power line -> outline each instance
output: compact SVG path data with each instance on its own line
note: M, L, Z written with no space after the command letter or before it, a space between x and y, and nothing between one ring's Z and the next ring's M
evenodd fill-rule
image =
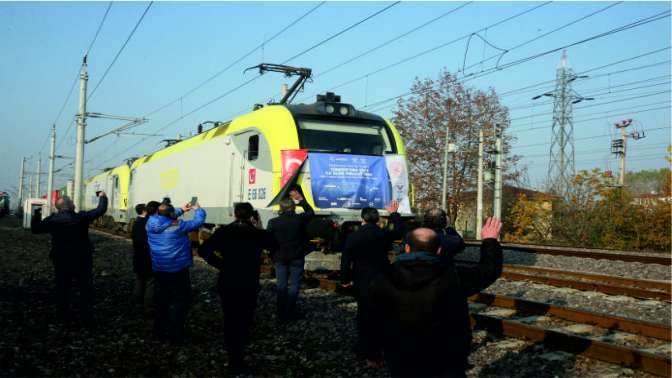
M517 149L533 147L542 146L546 146L552 144L549 142L545 143L535 143L517 146L512 146L511 149ZM603 137L611 137L611 134L602 134L598 135L595 135L573 139L576 141L595 139ZM670 130L670 127L660 127L656 128L649 128L642 131L650 133L654 131L665 130Z
M102 19L94 36L85 54L87 57L92 48L97 38L108 15L110 10L113 3L113 1L110 1Z
M452 40L422 51L421 52L370 72L332 87L328 90L333 90L358 81L370 76L420 57L447 46L451 45L460 41L468 38L472 35L497 26L526 14L551 3L550 1L533 7L492 24ZM316 93L322 92L320 90Z
M635 81L617 85L613 85L605 87L586 89L581 91L587 93L583 96L585 97L606 96L619 93L633 91L631 90L644 89L669 84L669 80L659 83L650 84L636 87L613 90L611 89L617 88L626 87L631 85L659 80L670 77L670 75L663 75L652 78ZM507 107L509 111L513 110L533 108L540 107L540 106L553 104L554 100L548 100L550 101L536 103L534 102L526 105L508 106ZM605 92L599 92L597 91L609 90Z
M265 40L257 46L228 65L203 81L179 97L168 103L146 114L145 117L156 113L162 110L187 96L201 88L219 76L257 51L295 25L326 3L322 1L286 26L277 32L271 37Z
M394 42L439 20L473 3L473 1L469 1L459 6L441 14L413 28L374 47L369 49L358 55L331 67L320 73L319 77L323 76L337 69L371 53Z
M632 151L632 150L636 151L647 150L653 148L657 148L666 146L670 145L667 143L657 143L659 144L639 145L628 147L628 152ZM594 149L590 150L586 150L576 151L575 154L578 155L604 154L612 155L610 152L606 152L601 148L597 150ZM519 155L525 158L544 157L548 157L548 152L543 154L523 155ZM614 157L614 159L618 159L618 157Z
M671 11L665 11L653 15L619 27L607 31L578 41L574 42L523 58L517 60L500 66L491 68L481 73L474 75L467 75L465 80L472 80L484 76L489 73L502 70L554 53L588 42L624 31L666 18L670 16Z
M465 70L475 66L479 65L495 58L499 57L497 64L498 67L499 61L509 52L529 44L542 38L573 25L591 17L592 17L624 2L620 1L611 4L605 7L581 17L572 21L547 32L541 35L535 37L526 41L520 43L510 48L505 50L505 52L498 54L496 54L488 58L475 63L467 67L462 70L464 75Z
M671 108L669 100L664 102L660 102L643 105L644 106L651 106L663 104L669 104L666 106L646 109L640 110L636 110L615 114L608 114L609 117L623 116L627 116L631 114L643 113L646 112L667 109ZM578 123L596 120L600 120L605 118L604 113L610 113L611 111L622 110L626 110L622 108L616 109L610 109L605 111L593 113L585 114L588 115L594 115L601 114L602 116L593 118L574 120L574 123ZM510 131L514 131L518 133L525 132L542 129L547 129L551 127L549 124L545 126L533 127L524 129L514 128L507 129ZM533 123L529 123L522 126L529 125L533 125ZM639 109L639 107L636 107L632 109Z
M577 73L579 75L585 75L586 73L616 65L626 62L634 60L664 51L669 50L671 46L666 47L654 50L638 55L596 67ZM545 84L554 83L556 80L548 80L533 84L523 87L503 92L499 95L502 97L524 92L533 91L539 91L538 87ZM651 65L642 66L629 69L634 70L651 67ZM627 72L627 70L622 71L616 71L612 73L618 73ZM585 80L587 80L596 77L594 75ZM656 63L657 66L665 62Z
M238 90L248 85L262 76L260 73L258 75L244 82L222 94L210 100L204 104L196 108L163 126L154 132L154 133L165 130L168 127L174 124L188 116L204 108ZM305 49L301 52L286 60L282 64L289 62L291 60L303 55L342 34L382 13L386 10L399 3L399 1L376 12L328 37L307 49ZM150 137L146 137L121 152L120 154L126 153Z
M113 2L110 1L107 8L91 41L84 55L88 56L97 38L108 15ZM65 100L62 105L53 123L53 126L57 124L71 96L79 77L79 69L72 83L69 90ZM41 151L45 148L46 144L49 139L48 135L39 151Z
M621 99L614 100L607 102L593 104L587 105L580 107L576 107L575 110L579 110L592 107L601 106L614 103L632 100L642 98L654 96L656 95L670 93L670 90L664 90L666 91L661 91L634 96L629 97ZM527 119L536 117L540 116L549 115L553 114L553 112L546 112L542 113L518 117L509 119L509 121L515 121L523 119Z
M280 64L286 64L291 61L299 57L333 39L341 35L363 23L380 14L397 5L401 3L401 1L397 1L393 3L378 11L359 21L323 40L304 50L285 60Z
M375 102L364 107L367 108L381 104L413 94L420 94L434 90L433 86L419 91L410 91L382 100ZM655 66L669 63L670 59L666 61L618 71L615 71L610 74L618 74L634 70L648 68ZM512 67L511 62L508 66L495 70L490 70L478 76L472 76L462 80L463 81L471 80ZM621 60L621 61L598 67L593 68L589 70L578 73L577 75L585 74L587 72L593 71L604 67L621 63L627 60ZM668 47L661 49L632 58L628 59L630 60L654 53L669 49L669 45ZM605 76L609 74L603 74L601 75L592 76L584 80ZM557 51L562 50L564 46L553 49L548 51ZM554 82L554 80L550 80L535 85L544 84ZM520 64L530 60L529 57L520 60L526 60L516 64ZM541 54L537 54L534 56L539 57L547 54L543 53ZM656 21L663 18L658 18L658 19L647 21L650 22ZM524 87L524 89L531 88L532 86ZM591 39L587 39L583 41L593 40ZM502 94L499 96L503 96L506 94ZM570 44L575 45L576 43Z
M102 83L105 79L110 70L115 63L134 34L152 5L154 1L150 1L143 13L137 22L127 38L121 47L118 51L114 58L105 71L101 78L97 84L91 92L87 99L90 101Z

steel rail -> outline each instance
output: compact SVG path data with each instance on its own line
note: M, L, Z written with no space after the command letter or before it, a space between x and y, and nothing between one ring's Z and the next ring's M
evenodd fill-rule
M555 246L524 244L508 243L501 243L502 247L505 251L510 250L524 252L566 256L588 258L615 260L630 262L637 262L649 264L672 265L672 255L664 252L644 252L583 248ZM466 246L480 246L482 242L475 240L465 240Z
M555 268L551 268L520 265L504 264L504 269L509 271L530 272L559 276L570 277L581 280L597 281L603 284L638 288L643 289L650 289L664 292L672 296L672 282L668 281L641 279L630 278L600 274L575 271L569 271Z
M485 293L480 293L469 298L469 302L517 310L526 313L537 315L548 315L573 322L592 325L611 330L615 330L668 341L672 341L672 328L668 325L633 319L559 306L512 297L496 295Z
M563 351L611 363L615 363L661 376L669 376L672 361L668 357L631 348L562 332L525 324L515 320L503 319L497 317L475 313L470 313L472 327L481 328L494 335L513 337L543 344L550 349ZM580 323L594 324L598 326L665 340L670 339L670 328L658 324L577 310L531 301L480 293L468 300L494 306L510 308L533 314L548 314L563 319ZM352 288L342 288L337 281L325 278L319 278L319 288L351 295L353 292Z
M670 357L588 338L526 324L517 321L476 313L470 313L471 326L486 330L490 334L524 339L536 343L541 343L549 349L558 350L636 369L640 369L648 373L660 376L669 376L672 366ZM476 302L494 306L514 309L526 313L551 315L558 318L579 323L589 324L608 329L615 329L644 336L670 341L670 328L659 324L561 307L543 303L483 293L468 298L470 302ZM344 288L335 280L324 278L318 278L320 288L348 295L354 294L352 288ZM269 272L271 266L263 265L260 271ZM113 235L108 232L96 230L101 233L122 238L128 237Z
M672 301L669 293L631 287L605 284L598 282L579 281L575 279L567 278L546 277L538 275L515 272L508 270L503 270L501 277L507 279L519 281L525 281L532 282L554 286L569 288L585 291L594 291L614 295L623 295L643 299L651 299L670 302Z
M535 343L541 343L549 349L565 351L576 355L580 355L602 361L620 364L631 368L640 369L648 373L660 376L670 376L671 361L668 357L613 344L552 330L544 329L540 327L524 324L518 321L502 319L486 315L471 313L471 322L473 327L481 328L494 335L522 338Z

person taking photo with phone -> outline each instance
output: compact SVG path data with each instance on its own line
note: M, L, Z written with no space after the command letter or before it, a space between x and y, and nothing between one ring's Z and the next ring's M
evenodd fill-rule
M147 233L155 279L156 290L155 295L156 313L154 327L154 337L160 341L168 341L175 345L183 345L185 341L184 332L184 326L191 299L191 285L189 269L193 264L191 249L191 243L187 233L199 230L206 218L206 213L197 202L193 206L187 202L179 212L170 204L164 202L159 206L157 214L151 216L147 222ZM177 220L178 216L193 209L195 212L193 220Z

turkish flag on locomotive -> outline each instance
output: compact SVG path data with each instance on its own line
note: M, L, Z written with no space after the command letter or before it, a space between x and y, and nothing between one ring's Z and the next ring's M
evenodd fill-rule
M297 149L295 150L282 150L281 153L282 158L281 160L282 164L281 171L281 186L282 188L306 159L308 155L308 150L304 149Z

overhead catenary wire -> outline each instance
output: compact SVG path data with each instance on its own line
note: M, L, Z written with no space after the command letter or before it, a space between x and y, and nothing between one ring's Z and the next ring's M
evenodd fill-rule
M281 64L284 64L294 59L307 53L340 35L369 20L376 16L381 14L386 10L399 3L400 2L396 2L362 19L334 34L328 37L286 60ZM174 120L169 122L165 125L152 132L154 133L159 132L174 124L188 116L194 113L248 85L262 76L260 73L258 75L242 83L220 95L212 99ZM142 139L136 143L127 148L117 155L124 154L147 140L149 137ZM108 159L104 165L112 159Z
M84 55L84 56L88 56L90 53L105 22L110 10L113 3L114 2L110 1L102 18L90 43ZM52 125L57 125L59 120L71 96L79 78L80 73L78 69L70 88L62 105ZM49 138L48 135L39 151L42 151L46 145ZM69 133L69 129L72 125L69 125L67 131L66 129L66 134Z
M204 86L223 74L225 72L251 55L278 37L326 3L324 0L307 11L270 37L261 42L261 43L214 74L204 80L180 96L170 102L165 104L146 114L145 116L150 116L168 107L193 93Z
M533 147L547 146L551 145L551 142L541 142L537 143L534 143L522 145L511 145L511 151L516 150ZM607 137L613 137L609 132L605 134L594 135L583 137L575 138L574 141L580 141L596 139ZM649 133L657 131L666 130L670 130L670 127L658 127L656 128L648 128L643 130L644 132ZM545 154L546 157L549 154Z
M605 7L599 9L579 18L571 21L547 32L533 38L520 43L510 48L506 49L505 54L496 54L488 58L482 60L462 69L465 70L484 63L498 57L500 57L499 61L506 54L511 51L527 45L540 39L564 29L585 20L589 18L597 15L623 3L622 0L614 3L610 4Z
M551 53L555 52L600 38L607 36L652 22L657 21L670 16L670 11L665 11L636 21L584 39L567 44L519 59L501 66L496 69L492 68L476 75L470 75L461 79L462 83L468 81L510 68L517 65L542 57ZM420 94L436 90L431 86L418 91L410 91L375 102L364 107L368 108L391 101L413 94ZM336 87L345 85L355 81L351 80ZM373 72L380 72L378 70Z
M87 100L90 101L95 94L97 90L104 81L111 69L114 65L121 54L133 36L144 19L147 13L151 7L154 1L150 1L126 39L120 48L111 62L106 69L98 82L91 92L87 97Z
M491 29L495 27L527 14L551 3L551 1L548 1L503 19L495 23L486 26L457 38L422 51L413 55L382 67L353 79L347 80L347 81L331 87L327 90L334 90L376 74L420 57L468 38L473 34L481 32L487 29ZM322 92L321 90L316 93Z
M397 1L355 23L336 33L332 35L296 54L284 60L281 64L286 64L295 59L320 46L341 35L356 27L365 22L383 13L393 7L401 3L401 1Z
M494 67L481 73L467 77L466 80L472 80L484 76L489 72L502 70L514 66L554 53L588 42L608 36L653 22L661 20L670 17L671 11L664 11L655 14L604 32L586 38L581 40L570 43L523 58L510 62L498 67Z
M668 46L666 47L657 49L641 54L599 66L577 73L579 75L584 75L590 72L598 70L620 64L665 51L670 49L672 46ZM508 96L524 92L533 91L539 91L538 87L547 84L551 84L555 83L555 79L552 79L514 89L498 94L502 97ZM652 67L648 63L647 65L632 68L629 70L635 70ZM616 71L613 73L620 73L627 72L627 70L622 71ZM656 63L657 66L667 62L659 62L661 63ZM597 77L595 76L591 76L588 79Z
M606 105L619 102L628 101L636 99L654 96L662 94L669 94L671 90L664 90L651 93L643 94L615 100L610 101L606 102L601 102L574 108L574 110L578 110ZM540 116L548 115L552 115L554 112L544 112L546 113L541 113L523 116L508 119L510 122L519 120L532 118Z
M101 21L99 25L89 46L86 51L85 56L88 56L96 41L99 34L108 15L113 3L113 1L109 1L108 5Z
M431 19L398 35L355 56L333 66L319 73L319 75L315 75L315 78L323 76L333 71L365 56L403 38L451 14L456 12L465 7L473 3L473 0L462 4Z
M648 104L645 106L666 105L665 106L643 109L636 107L629 111L615 114L611 114L610 112L620 110L626 110L622 108L615 109L611 109L604 111L586 114L587 115L596 115L600 114L602 116L585 119L584 118L573 120L573 124L596 120L604 119L605 112L606 114L607 112L609 117L626 116L633 114L643 113L651 111L670 109L671 106L669 101L664 101L660 102ZM553 127L547 124L547 125L535 127L525 128L513 128L509 129L508 128L509 132L514 132L518 133L527 132L535 130L546 129ZM529 125L534 125L533 123L529 123L522 126Z
M652 78L634 81L626 83L597 88L585 89L581 91L584 97L606 96L640 89L644 89L664 85L670 85L670 75L663 75ZM553 99L548 101L535 103L523 105L507 106L509 111L514 110L533 108L541 107L541 106L554 104ZM645 83L663 79L668 79L662 82L644 85L630 88L616 89L617 88L628 87L635 84Z

